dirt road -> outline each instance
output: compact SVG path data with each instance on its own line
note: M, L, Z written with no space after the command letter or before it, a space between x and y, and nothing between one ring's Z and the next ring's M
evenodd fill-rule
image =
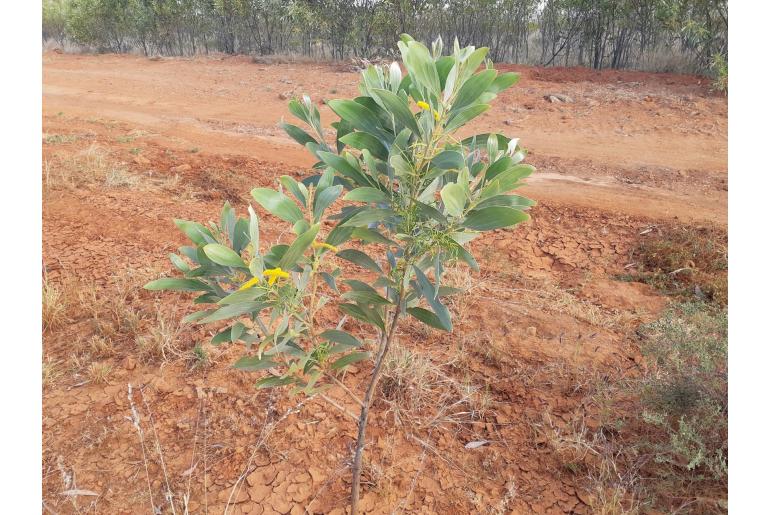
M659 74L523 69L521 82L497 98L491 111L475 121L467 131L496 131L520 138L540 172L533 177L527 192L538 201L552 199L576 205L635 215L726 222L727 204L727 99L711 94L699 78ZM283 97L307 93L316 101L355 95L359 75L340 66L297 64L259 65L243 57L220 59L166 59L158 61L126 56L80 56L48 54L44 56L44 115L62 114L87 119L97 118L122 122L151 133L154 140L181 149L194 147L209 153L254 156L286 166L305 167L312 163L308 153L288 139L277 126L282 117L290 117ZM333 113L325 105L320 108L325 124L335 120ZM553 94L566 95L568 102L551 103L545 98Z

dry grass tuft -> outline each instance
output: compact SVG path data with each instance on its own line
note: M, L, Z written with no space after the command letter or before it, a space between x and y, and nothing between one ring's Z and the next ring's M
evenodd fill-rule
M167 318L159 312L156 321L147 333L137 336L136 342L139 358L145 363L164 363L176 358L185 357L176 344L183 327L177 320ZM192 362L202 366L209 360L202 347L199 351L193 351Z
M105 178L105 185L109 187L118 188L137 188L141 181L140 177L130 173L123 168L117 167L115 168L110 168L107 172Z
M44 276L42 290L42 318L44 330L50 330L59 327L67 321L67 300L62 287L53 284Z
M427 356L407 348L395 342L386 359L378 386L379 396L388 406L388 410L398 424L408 424L416 428L422 428L450 424L464 424L483 418L489 410L490 400L486 391L479 387L459 381L450 376L448 372L455 364L456 358L449 359L445 363L437 364Z
M125 165L112 159L108 150L95 143L91 143L88 147L71 154L64 154L54 153L45 157L44 164L44 186L46 190L55 190L60 189L71 190L86 187L96 187L102 185L115 188L121 188L126 187L136 189L143 185L140 177L132 174L128 171Z
M43 388L53 386L63 374L62 365L61 361L55 360L48 356L42 363L42 384Z
M107 383L112 372L112 366L106 363L94 362L87 368L87 377L90 382L97 384L105 384Z
M100 358L105 358L114 356L116 351L112 341L97 334L91 336L87 343L88 351L90 356Z

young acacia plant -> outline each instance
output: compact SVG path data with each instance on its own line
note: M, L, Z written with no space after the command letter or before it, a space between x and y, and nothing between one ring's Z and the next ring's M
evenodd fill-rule
M442 40L434 41L432 51L405 34L398 44L408 75L394 62L388 69L372 65L361 75L360 96L352 100L330 100L327 105L341 118L332 124L337 136L332 144L326 141L318 110L308 97L289 102L289 109L308 129L284 122L283 129L319 159L314 168L320 172L299 182L287 176L280 177L281 189L255 188L251 192L255 202L274 216L292 225L292 241L267 247L261 246L258 214L249 206L249 218L238 218L229 203L224 206L219 223L202 224L180 220L174 222L193 242L170 260L185 277L160 279L145 285L150 290L200 291L194 302L205 307L185 319L203 325L227 320L227 326L213 337L212 344L242 342L246 353L233 365L238 369L264 372L256 387L290 387L292 393L319 395L357 420L358 432L352 464L351 512L356 514L367 422L381 370L399 326L407 317L444 331L452 331L451 315L442 299L454 290L441 284L445 264L460 259L477 271L478 265L466 246L482 232L512 226L529 219L525 211L534 201L511 194L534 169L521 163L525 156L515 140L498 134L485 134L458 139L457 130L490 108L489 102L519 79L516 73L498 73L486 58L487 48L461 47L455 42L452 55L442 56ZM354 362L373 361L364 393L357 393L344 383L343 371ZM366 347L360 335L345 331L346 317L353 317L372 329L376 344ZM361 410L357 417L325 395L327 388L340 388ZM359 277L342 280L341 262L352 263L367 271ZM329 207L341 197L346 203L338 213L330 214ZM337 313L339 322L327 326L328 312ZM324 235L324 221L334 227Z

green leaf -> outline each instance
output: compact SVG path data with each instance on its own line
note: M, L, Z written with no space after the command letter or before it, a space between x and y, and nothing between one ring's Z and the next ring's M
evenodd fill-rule
M498 142L498 148L506 148L511 140L503 135L492 133L486 133L466 138L461 141L462 145L474 148L485 148L487 141L490 137L496 138Z
M290 270L297 262L314 240L320 228L320 224L314 224L309 230L298 236L285 252L281 258L278 266L284 270Z
M201 319L214 311L209 309L210 310L205 310L197 311L186 316L182 319L182 323L185 324L194 322Z
M535 205L537 203L530 199L516 195L497 195L489 198L478 204L477 209L481 209L489 207L508 207L523 210Z
M352 100L331 100L326 104L341 118L346 120L359 130L373 135L381 139L385 136L376 121L378 119L377 115L363 105Z
M433 219L443 224L447 223L447 220L445 216L433 206L417 201L415 201L414 204L417 208L422 216L427 219Z
M428 50L425 46L416 41L411 41L406 45L408 52L403 56L405 64L409 71L417 80L420 83L432 93L436 95L440 94L440 82L435 63Z
M451 117L444 130L448 133L452 132L486 111L490 108L490 104L474 104L458 112Z
M266 306L266 304L262 302L257 302L249 302L227 305L218 309L209 315L197 321L198 324L208 323L235 317L260 310Z
M220 305L238 304L239 303L253 301L265 295L265 290L255 287L244 290L238 290L228 295L217 302Z
M343 199L347 201L357 201L375 203L389 203L391 199L387 194L376 188L370 187L360 187L348 192Z
M480 231L486 231L514 225L529 219L528 215L520 210L504 207L489 207L487 208L474 210L469 213L462 225L469 229Z
M185 273L190 271L189 265L179 256L170 252L168 255L170 260L175 267L182 272Z
M336 256L351 262L381 275L383 272L379 265L369 256L365 253L355 249L344 249L336 254Z
M233 343L237 342L240 337L243 333L245 329L245 325L240 322L236 322L231 329L231 340Z
M279 178L280 183L288 190L292 193L297 200L304 206L307 207L307 201L306 197L304 193L300 187L298 182L288 175L284 175Z
M341 311L362 321L376 326L382 330L384 330L385 326L384 322L381 317L376 311L369 309L365 306L362 306L355 304L342 303L337 306Z
M203 245L207 243L212 243L216 241L209 230L200 223L178 219L174 219L175 225L183 232L187 235L187 237L197 245Z
M420 132L417 122L407 103L399 96L385 89L372 89L371 92L379 99L386 109L394 118L398 123L407 128L414 134L419 134ZM388 156L380 158L385 160Z
M460 89L452 107L453 110L459 111L477 101L481 95L490 87L498 73L493 69L488 69L480 72L474 75L469 79L465 83Z
M460 185L456 183L449 183L442 189L440 194L446 208L446 211L451 215L457 217L462 216L467 198L466 196L465 189Z
M344 186L338 185L327 188L317 193L314 199L313 214L315 222L316 221L320 220L322 213L340 196Z
M465 60L462 74L459 77L458 83L463 84L476 70L483 61L487 54L489 49L485 47L481 47L472 52Z
M231 333L232 327L228 327L213 337L211 341L211 344L216 346L226 342L231 342Z
M319 158L327 165L346 177L351 178L358 186L370 186L373 184L362 172L358 170L343 157L339 155L328 152L319 151L318 154Z
M213 262L224 266L248 268L239 255L230 248L220 244L214 243L204 245L203 250L207 257Z
M331 274L327 272L321 272L321 277L334 292L339 293L339 291L336 284L336 280L334 276Z
M505 193L517 187L518 181L531 175L535 170L533 166L521 164L503 171L495 176L494 181L498 183L500 193Z
M375 222L382 222L390 220L397 215L392 210L381 208L376 209L367 209L358 213L342 224L343 226L354 227L360 227L368 225Z
M333 362L330 366L331 369L336 370L341 369L353 363L361 361L369 358L371 355L367 352L355 352L346 355Z
M236 361L232 366L237 369L247 371L254 371L265 370L279 365L279 364L264 356L261 358L257 356L244 356Z
M440 325L438 328L448 331L452 330L451 316L447 308L439 301L438 292L436 288L419 268L415 266L413 268L424 297L432 307Z
M267 188L254 188L251 192L254 199L266 210L275 216L283 220L293 224L304 218L302 213L296 204L283 194L274 190Z
M459 244L452 249L457 253L459 258L466 262L473 270L477 272L479 271L479 267L478 263L470 252Z
M318 142L306 132L302 129L292 124L286 123L278 124L289 136L300 144L300 145L305 146L309 142L316 143L317 145Z
M391 304L391 302L375 292L367 291L347 291L340 296L344 299L350 300L359 304L366 305L380 305Z
M518 82L520 77L519 73L511 72L506 72L500 74L497 76L488 90L489 91L496 94L510 87Z
M347 332L340 330L326 330L319 335L321 339L350 347L359 347L363 344L359 340Z
M248 210L250 218L249 221L249 235L252 246L254 253L258 255L260 251L259 250L259 221L258 217L250 204Z
M294 383L295 379L292 377L284 377L270 376L257 381L255 386L259 389L276 387L288 385Z
M341 142L351 147L361 150L366 149L374 156L380 159L387 159L388 153L387 148L377 138L366 132L352 132L340 138Z
M446 170L460 169L466 164L462 154L455 150L444 150L431 159L431 165L434 167Z
M358 227L353 230L351 237L353 239L358 239L367 243L380 243L388 245L394 245L395 243L391 240L385 237L379 232L376 230L363 227Z
M446 331L447 330L443 325L439 318L432 312L426 309L419 307L413 307L411 308L407 308L407 312L412 316L424 323L434 328Z
M244 218L239 218L235 224L233 231L232 247L235 252L239 254L248 244L250 240L249 233L249 221Z
M208 285L200 281L192 279L168 278L162 278L150 282L144 285L144 289L155 291L164 290L187 291L210 291L211 289Z

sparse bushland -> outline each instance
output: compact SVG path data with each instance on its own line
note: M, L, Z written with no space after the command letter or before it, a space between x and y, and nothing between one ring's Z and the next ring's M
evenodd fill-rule
M289 102L289 111L306 125L281 124L288 134L316 157L318 174L299 182L288 176L280 177L281 189L254 188L251 195L265 211L290 225L293 234L287 242L264 248L260 240L260 218L249 205L249 218L240 218L227 202L217 223L202 224L181 219L174 222L194 244L182 247L170 259L183 278L163 278L146 284L146 289L198 292L195 303L203 307L184 320L201 324L227 322L210 343L243 342L247 353L233 365L237 369L263 372L257 388L290 386L292 393L321 397L357 422L358 434L352 462L351 513L357 511L368 417L378 393L397 395L404 380L423 390L437 387L437 375L428 361L421 361L424 374L408 377L399 371L420 359L409 351L390 353L406 317L440 331L452 331L452 319L445 299L458 291L443 282L447 265L459 260L478 271L477 261L465 247L484 231L513 226L526 220L531 200L511 194L534 169L521 163L526 155L516 140L497 134L484 134L459 140L454 133L490 108L489 102L519 79L516 73L498 73L485 58L489 49L454 46L450 54L444 57L442 40L436 40L429 49L405 34L398 43L408 75L404 76L397 62L388 67L370 66L363 74L356 100L331 100L326 103L341 119L331 125L337 131L334 144L327 143L317 107L307 97ZM345 371L354 364L370 362L373 368L363 392L355 393L345 382ZM455 405L467 404L476 391L467 387L436 416L452 419ZM326 390L337 387L359 414L325 396ZM330 208L340 199L346 201L334 215ZM386 370L385 392L377 388ZM417 404L425 401L418 397L407 400Z

